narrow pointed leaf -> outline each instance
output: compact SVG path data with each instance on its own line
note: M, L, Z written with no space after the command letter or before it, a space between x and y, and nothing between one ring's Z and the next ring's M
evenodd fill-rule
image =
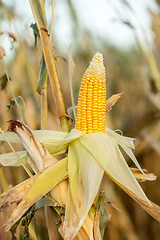
M126 146L122 144L119 144L121 147L126 153L134 163L138 169L139 169L141 173L145 175L145 174L142 169L137 160L131 149Z

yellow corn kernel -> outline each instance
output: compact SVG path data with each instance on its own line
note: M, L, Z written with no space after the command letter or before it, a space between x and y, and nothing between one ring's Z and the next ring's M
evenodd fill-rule
M77 116L75 126L75 128L84 132L84 133L88 133L105 132L105 127L106 105L106 88L105 69L103 63L103 58L101 54L97 52L94 56L92 60L83 77L79 93L77 112Z

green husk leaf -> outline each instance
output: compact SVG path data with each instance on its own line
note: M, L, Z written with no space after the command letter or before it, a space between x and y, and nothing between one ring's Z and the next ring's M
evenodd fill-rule
M106 130L108 130L107 134L109 134L114 141L120 146L121 146L121 147L132 160L136 166L141 172L141 173L145 175L145 174L142 169L133 153L131 149L134 149L135 148L133 140L134 141L135 139L122 136L109 129Z
M44 145L51 154L56 154L64 152L67 148L69 143L74 140L84 135L83 133L79 131L74 129L69 134L64 132L53 131L45 130L37 130L33 131L33 133L37 139L38 140ZM0 155L0 163L4 166L21 166L21 163L20 163L18 158L15 153L6 153ZM21 142L18 137L16 133L10 132L5 134L10 142L19 143ZM17 153L25 164L27 163L27 152L25 151L19 151ZM0 140L2 141L6 141L6 140L2 134L0 134Z
M86 138L86 135L82 138L79 140L85 144L87 149L92 152L95 158L99 163L105 170L107 175L118 185L129 195L146 211L153 217L158 221L160 222L160 207L157 205L153 203L148 199L129 168L118 146L113 140L113 139L106 134L99 134L92 136L90 136L94 134L88 134ZM102 150L98 152L98 148ZM102 145L104 146L102 149ZM87 137L87 142L86 140Z
M132 192L140 199L146 202L150 205L150 203L148 199L129 168L122 154L119 149L117 144L112 139L109 135L101 133L96 133L92 134L87 134L79 140L87 150L93 155L96 160L100 165L105 170L107 175L114 181L117 183L119 183L124 186Z
M19 160L17 156L14 152L10 152L12 153L5 153L0 155L0 163L4 166L12 166L17 167L21 166L21 162ZM20 157L22 162L25 164L27 164L27 152L25 151L18 151L17 153L19 157Z
M51 154L55 154L60 153L65 151L68 146L68 144L74 140L79 138L85 134L75 129L73 129L69 134L65 132L56 131L48 130L34 130L33 133L39 142L43 144ZM20 141L17 135L17 134L10 132L9 133L5 133L7 137L10 142L19 143L20 143ZM6 141L6 140L2 134L0 134L0 141Z
M104 172L100 165L96 162L92 155L80 144L79 140L78 140L71 143L69 147L68 156L68 163L69 185L69 190L67 202L66 211L65 217L63 225L63 237L66 239L74 239L84 221L93 202L96 196L99 189L100 185Z
M113 131L106 127L106 134L110 136L113 140L114 141L119 144L122 144L132 149L135 149L134 142L134 141L137 139L128 137L121 135L118 134L114 131Z
M36 180L31 187L13 213L9 219L6 224L6 230L9 230L13 224L17 222L30 206L31 206L42 197L61 181L67 177L67 158L64 158L53 165L49 167L42 172L38 174Z
M148 199L132 173L125 160L118 146L109 135L101 133L95 134L87 134L80 139L80 142L88 149L97 161L104 169L105 170L107 175L118 185L129 195L146 211L153 217L158 221L160 222L160 207L152 202Z

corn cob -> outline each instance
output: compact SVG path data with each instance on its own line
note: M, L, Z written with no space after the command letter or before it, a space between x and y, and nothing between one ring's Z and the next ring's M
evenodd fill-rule
M75 126L75 128L84 132L85 133L95 133L99 132L104 133L105 131L105 127L106 105L106 88L105 69L103 63L103 58L101 54L97 52L94 56L92 60L83 77L79 93L77 112L77 116Z

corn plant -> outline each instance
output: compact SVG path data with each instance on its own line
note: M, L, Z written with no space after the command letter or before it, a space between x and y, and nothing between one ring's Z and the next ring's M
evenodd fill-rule
M1 202L0 209L2 210L14 203L19 203L4 226L6 231L10 230L14 231L19 224L26 226L26 233L28 228L26 221L30 223L35 211L41 206L52 206L58 215L58 232L64 240L81 239L88 239L99 240L103 239L104 229L102 231L100 211L101 203L100 187L104 174L112 180L130 196L146 211L159 222L160 220L160 207L148 199L138 182L140 180L155 180L154 174L146 174L140 166L132 151L134 148L134 139L120 135L105 126L106 118L106 114L116 102L122 94L114 95L106 101L106 89L105 68L103 62L103 56L98 51L93 57L83 77L80 89L79 94L75 125L69 132L68 116L66 112L54 58L52 53L43 4L39 1L30 0L31 5L40 36L43 53L43 59L46 65L46 75L48 73L52 90L54 95L61 124L62 131L57 131L45 130L46 126L41 130L32 131L29 125L25 124L20 121L11 120L8 128L9 132L4 133L1 129L0 141L7 141L12 148L11 143L21 143L25 150L11 153L5 153L0 155L0 161L3 166L23 166L30 177L16 186L1 194ZM55 226L55 222L56 217L52 217L46 207L46 217L48 220L48 230L50 239L58 239L59 236L56 230L52 231ZM129 156L138 169L130 169L125 160L121 148ZM45 111L46 104L43 104L46 98L47 91L42 91L42 111Z

